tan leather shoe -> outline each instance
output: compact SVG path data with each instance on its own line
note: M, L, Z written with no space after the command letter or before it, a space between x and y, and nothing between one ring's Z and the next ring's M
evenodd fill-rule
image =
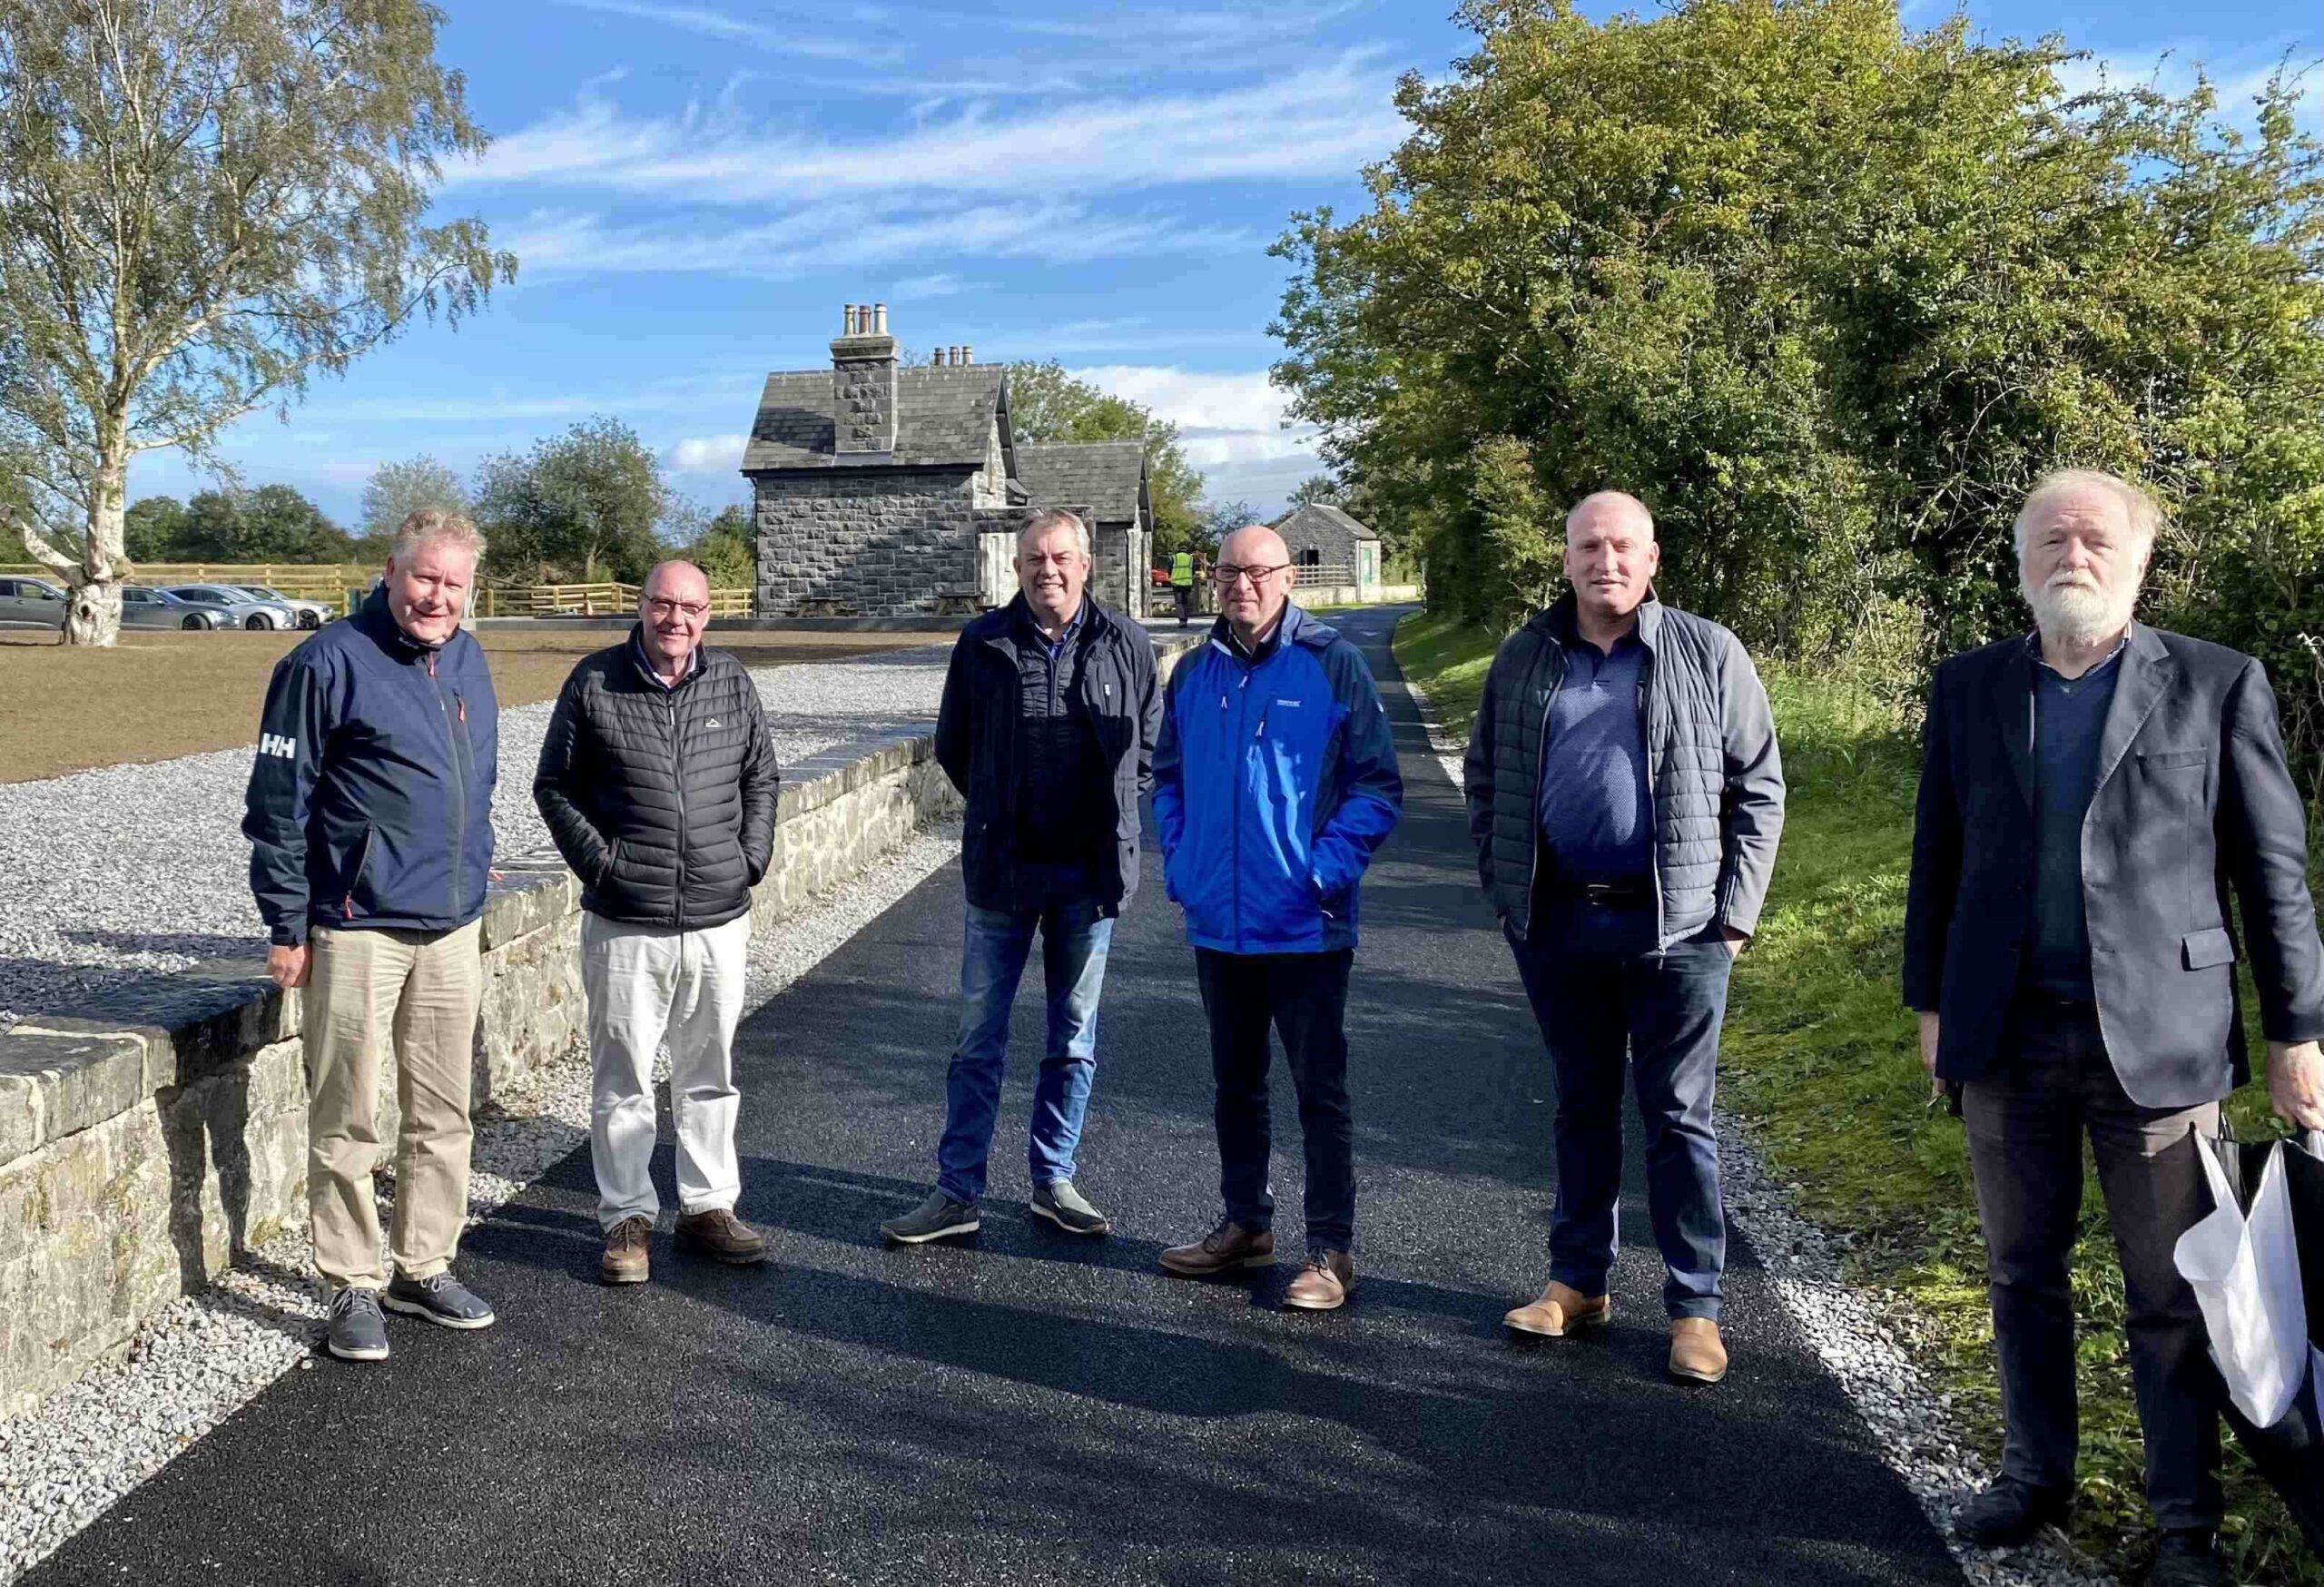
M1300 1273L1286 1288L1282 1304L1287 1308L1322 1311L1336 1309L1343 1305L1356 1284L1356 1276L1349 1253L1337 1250L1327 1250L1312 1255Z
M1202 1240L1164 1249L1157 1258L1164 1269L1183 1276L1207 1277L1234 1269L1269 1266L1275 1260L1272 1229L1252 1230L1224 1217Z
M1561 1282L1551 1280L1538 1301L1515 1308L1504 1315L1504 1326L1512 1331L1541 1336L1561 1337L1605 1324L1610 1320L1610 1296L1602 1294L1592 1298Z
M696 1214L683 1215L677 1220L674 1234L674 1247L681 1252L705 1257L730 1266L751 1266L766 1260L765 1238L725 1209L714 1209Z
M623 1219L607 1231L600 1268L601 1281L609 1285L645 1283L649 1276L649 1243L653 1227L650 1220L640 1215Z
M1673 1377L1703 1384L1717 1384L1727 1373L1729 1360L1716 1322L1709 1318L1676 1318L1672 1323L1669 1371Z

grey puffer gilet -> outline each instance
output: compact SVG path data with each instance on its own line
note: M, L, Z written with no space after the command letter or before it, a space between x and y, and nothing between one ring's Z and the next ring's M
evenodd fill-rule
M1659 945L1679 941L1714 923L1748 935L1756 930L1780 836L1785 788L1767 695L1738 638L1716 622L1669 607L1650 596L1639 610L1639 634L1649 655L1642 691L1655 824L1653 853ZM1566 642L1574 636L1574 598L1570 591L1502 643L1491 667L1466 753L1463 774L1470 827L1487 902L1520 939L1529 932L1536 870L1549 882L1553 857L1539 853L1538 794L1549 704L1564 680Z

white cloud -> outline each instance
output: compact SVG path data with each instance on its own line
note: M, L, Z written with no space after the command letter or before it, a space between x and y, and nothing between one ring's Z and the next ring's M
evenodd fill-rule
M1141 405L1179 427L1181 447L1189 462L1206 473L1207 494L1216 501L1248 497L1260 506L1280 499L1299 479L1320 468L1315 428L1305 424L1284 427L1286 396L1270 384L1266 371L1198 372L1170 366L1107 365L1071 369L1071 376Z
M522 184L600 190L662 201L748 205L878 194L1072 195L1220 182L1344 176L1393 147L1403 129L1390 99L1392 74L1370 55L1352 53L1274 78L1215 93L1095 97L1070 104L1046 98L1029 110L1000 115L982 104L896 134L848 143L753 124L730 109L695 104L672 115L630 116L600 93L586 93L574 107L497 140L483 158L448 169L447 184Z
M775 25L737 17L703 6L646 3L643 0L556 0L556 4L575 9L662 24L723 41L746 44L777 53L836 61L891 64L901 57L894 47L876 48L852 38L843 30L832 28L822 14L803 14L795 25Z
M859 269L916 258L1033 259L1068 263L1153 252L1250 251L1260 245L1255 235L1160 215L1098 216L1070 203L1027 202L956 209L881 212L853 204L811 206L764 222L738 226L675 222L615 225L596 213L537 212L506 229L504 244L517 253L528 280L584 273L704 273L783 280L821 271ZM891 294L897 299L943 296L960 289L957 276L943 272L910 278Z
M748 440L747 435L728 434L681 439L668 449L667 458L670 468L680 472L712 472L731 473L739 469Z

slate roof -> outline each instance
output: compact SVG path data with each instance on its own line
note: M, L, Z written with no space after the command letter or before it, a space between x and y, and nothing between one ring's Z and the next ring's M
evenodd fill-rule
M1014 448L1019 473L1035 504L1087 505L1102 523L1128 523L1137 518L1146 502L1147 474L1143 444L1137 441L1020 444Z
M1305 527L1315 531L1332 530L1363 540L1376 541L1379 537L1376 530L1354 518L1335 506L1321 503L1308 503L1287 516L1275 527L1289 544L1298 528Z
M898 424L893 465L982 466L997 406L1005 401L1005 365L911 366L897 370ZM831 468L834 464L833 373L829 368L769 375L742 466L743 473L779 469Z

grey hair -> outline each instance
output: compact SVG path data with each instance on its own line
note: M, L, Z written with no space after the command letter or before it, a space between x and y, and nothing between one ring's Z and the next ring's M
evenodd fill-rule
M2130 529L2151 554L2163 514L2160 505L2144 488L2111 473L2093 469L2073 468L2053 470L2040 477L2031 488L2013 524L2015 551L2022 561L2027 550L2031 521L2040 508L2063 497L2092 491L2110 496L2121 505Z
M1021 555L1026 538L1059 527L1071 527L1078 547L1086 560L1094 558L1093 546L1088 527L1079 516L1068 510L1054 508L1040 508L1029 513L1019 533L1018 547Z
M1629 493L1612 489L1602 489L1585 496L1570 509L1564 520L1567 537L1571 538L1575 522L1586 509L1601 503L1623 505L1631 509L1645 522L1650 538L1654 537L1656 527L1652 512L1641 499Z
M398 567L409 567L409 559L424 543L440 543L468 552L473 561L481 562L487 544L471 519L458 512L439 508L423 508L409 513L397 530L389 559Z

